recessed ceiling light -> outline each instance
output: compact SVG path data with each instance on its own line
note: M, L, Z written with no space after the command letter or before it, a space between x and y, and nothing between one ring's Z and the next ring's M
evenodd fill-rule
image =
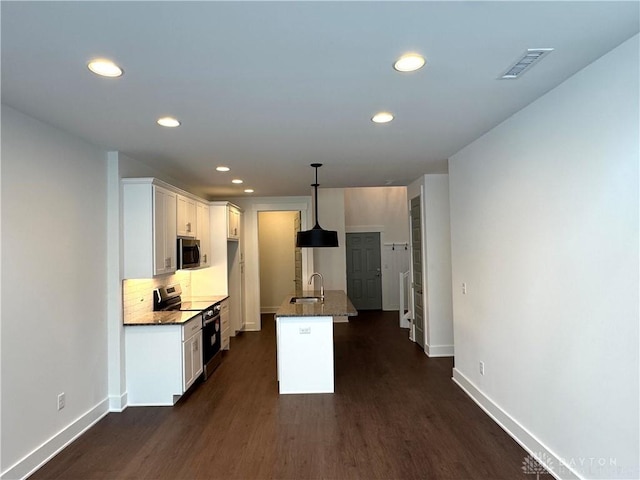
M394 64L394 69L400 72L411 72L415 71L419 69L425 65L425 61L424 57L418 54L414 53L410 53L401 56Z
M217 169L216 170L220 172L226 172L230 171L230 168L225 166L219 166L215 168Z
M113 62L109 60L105 59L94 59L88 63L87 67L94 73L98 75L112 78L119 77L123 74L123 70L119 67Z
M237 184L242 184L243 182L243 180L239 179L234 179L233 178L232 183Z
M162 117L157 120L157 123L162 126L172 128L177 127L181 125L181 122L176 119L172 117Z
M370 119L375 123L387 123L393 120L395 118L394 117L391 113L387 112L380 112L376 114Z
M252 189L245 189L244 192L247 193L254 193L254 190Z

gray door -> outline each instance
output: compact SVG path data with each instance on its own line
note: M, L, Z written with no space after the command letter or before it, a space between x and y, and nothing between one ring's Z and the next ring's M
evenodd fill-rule
M423 272L421 232L421 212L420 197L416 197L411 200L411 238L412 250L413 292L414 316L413 320L415 332L415 340L417 344L424 348L424 320L423 297Z
M382 307L380 234L376 232L371 233L346 233L347 284L347 293L354 306L358 310L374 310L383 308Z
M295 246L294 250L295 266L295 276L294 280L295 290L295 296L301 296L303 291L302 278L302 253L301 248ZM297 212L297 214L294 220L294 246L296 240L297 234L301 229L301 212Z

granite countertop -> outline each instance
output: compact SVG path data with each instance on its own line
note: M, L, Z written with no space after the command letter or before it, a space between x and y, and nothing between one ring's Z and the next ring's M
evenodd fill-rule
M155 312L149 312L130 319L124 322L124 326L162 325L178 325L186 323L194 317L202 313L198 311L157 311Z
M356 316L358 313L352 304L345 292L341 290L326 290L325 295L324 302L294 304L290 303L291 297L298 296L320 296L320 291L305 291L300 295L291 294L285 298L275 315L277 317L293 317L316 316L329 316L333 317L342 316Z
M202 310L178 311L160 311L148 312L130 319L123 322L125 326L161 325L178 325L186 323L194 317L200 314ZM218 303L228 298L228 295L211 295L209 296L199 296L183 297L183 303L189 302L211 305Z

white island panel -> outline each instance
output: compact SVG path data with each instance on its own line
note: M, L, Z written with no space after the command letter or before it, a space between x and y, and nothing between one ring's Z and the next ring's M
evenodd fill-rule
M276 317L277 327L277 355L279 387L279 393L284 394L317 393L334 393L333 325L333 316L315 316L313 317Z

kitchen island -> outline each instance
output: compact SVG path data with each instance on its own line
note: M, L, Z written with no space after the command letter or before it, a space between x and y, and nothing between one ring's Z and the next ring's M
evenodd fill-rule
M327 290L322 300L319 292L305 292L303 297L288 296L283 302L275 315L277 344L277 371L280 394L319 393L334 393L333 323L357 314L357 311L343 290Z

